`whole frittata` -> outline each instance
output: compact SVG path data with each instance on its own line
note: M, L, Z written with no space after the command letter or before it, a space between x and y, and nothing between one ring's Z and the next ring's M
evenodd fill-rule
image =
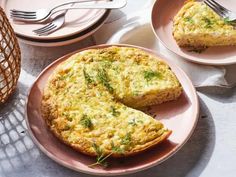
M42 114L51 131L61 140L68 145L81 152L93 156L104 156L108 155L114 157L127 156L135 154L145 150L157 144L166 139L171 134L171 130L164 128L163 124L156 120L152 117L138 110L139 108L177 99L182 92L182 88L177 78L166 63L154 56L140 49L128 47L123 47L113 46L111 47L96 49L90 49L77 53L58 66L49 79L44 90L42 102Z

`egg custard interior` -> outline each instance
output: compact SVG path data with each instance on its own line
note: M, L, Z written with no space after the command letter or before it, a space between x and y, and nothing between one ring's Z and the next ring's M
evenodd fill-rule
M166 63L159 59L139 49L127 47L119 47L113 46L108 48L96 49L89 49L74 55L58 66L49 79L44 90L42 102L42 114L51 130L60 140L77 150L81 152L92 156L105 155L110 155L114 157L125 156L135 154L155 145L164 140L170 135L171 131L165 128L162 123L156 120L150 116L134 108L138 108L177 99L180 95L182 91L182 87L174 74Z
M236 30L234 26L226 19L222 18L203 2L200 2L192 0L188 0L180 10L177 14L174 19L173 30L173 36L179 46L184 47L204 47L217 46L236 45Z

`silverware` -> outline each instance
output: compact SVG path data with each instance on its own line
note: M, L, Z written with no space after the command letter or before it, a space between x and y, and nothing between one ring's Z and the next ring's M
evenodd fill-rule
M76 9L116 9L121 8L125 6L127 2L127 0L115 0L106 2L90 3L92 2L87 0L83 1L78 1L66 3L59 5L51 9L41 9L34 11L25 11L12 9L10 12L11 16L12 19L16 21L29 22L33 22L44 21L48 20L51 16L52 15L58 12L67 10ZM74 6L72 8L71 6L74 2Z
M214 0L204 0L204 3L208 6L220 16L225 20L228 22L236 22L236 13L224 7Z
M46 36L56 31L62 27L64 25L65 21L65 16L68 10L63 11L65 12L59 14L53 18L51 22L48 23L42 27L35 30L32 31L37 35L42 36Z

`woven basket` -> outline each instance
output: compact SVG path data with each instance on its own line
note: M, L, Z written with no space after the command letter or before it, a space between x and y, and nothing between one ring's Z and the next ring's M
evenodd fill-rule
M19 44L18 43L16 37L12 28L2 8L0 8L0 104L5 102L10 95L14 90L16 87L17 81L19 77L20 71L20 61L21 61Z

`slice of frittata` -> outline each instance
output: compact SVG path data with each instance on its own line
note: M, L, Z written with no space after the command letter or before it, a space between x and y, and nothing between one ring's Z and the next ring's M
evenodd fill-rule
M179 46L184 47L202 47L219 46L236 45L236 30L234 26L229 23L227 19L223 19L218 15L209 7L203 2L196 1L192 0L188 0L180 10L177 14L174 19L173 30L173 36Z

